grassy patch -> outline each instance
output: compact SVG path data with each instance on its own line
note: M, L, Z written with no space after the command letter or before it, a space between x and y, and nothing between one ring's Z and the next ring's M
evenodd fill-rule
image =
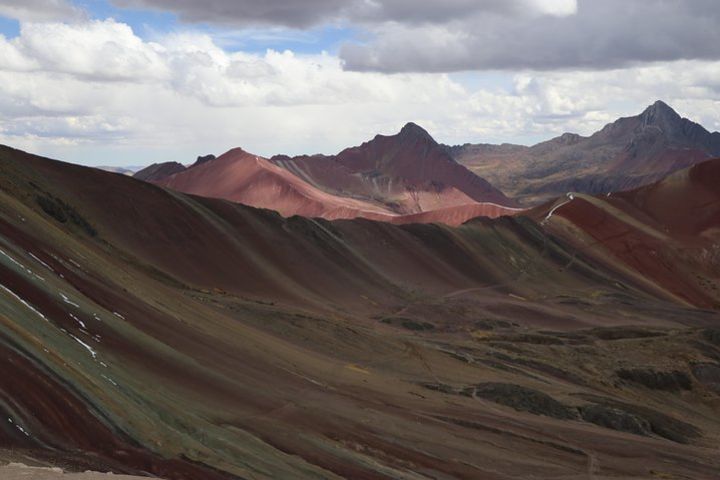
M62 200L49 194L36 195L36 202L41 209L48 215L57 221L64 224L70 223L78 227L87 234L92 237L96 237L98 233L96 229L83 217L78 213L76 209Z

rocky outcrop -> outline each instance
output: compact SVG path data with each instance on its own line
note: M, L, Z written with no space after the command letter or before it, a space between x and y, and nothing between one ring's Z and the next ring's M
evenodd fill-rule
M647 407L643 407L599 397L589 396L596 403L578 408L583 420L611 429L642 435L656 435L678 443L688 444L701 436L701 431L693 425Z
M198 156L195 162L192 166L192 167L200 165L216 159L217 157L213 154L209 154L202 156Z
M640 416L635 415L622 409L606 405L594 404L585 406L579 408L580 415L583 420L610 429L634 434L647 436L652 433L652 426L648 420Z
M463 395L487 400L524 412L560 419L573 419L577 417L577 412L572 408L565 405L543 392L519 385L504 383L481 383L461 390Z
M625 381L643 386L650 389L677 392L683 390L690 390L692 387L692 381L687 373L679 371L658 371L650 369L623 369L616 372L619 378Z
M692 373L695 379L701 384L713 392L720 394L720 364L708 363L704 363L700 364L692 365Z
M175 174L186 170L185 166L177 162L166 162L164 163L155 163L135 173L133 177L137 179L149 182L153 182L161 180L171 176Z

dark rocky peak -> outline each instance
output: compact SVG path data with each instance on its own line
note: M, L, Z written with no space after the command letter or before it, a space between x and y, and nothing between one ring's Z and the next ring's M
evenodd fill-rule
M668 105L659 99L641 113L640 118L643 126L654 125L661 127L680 127L683 119L679 114Z
M661 101L657 101L643 112L640 116L640 129L637 134L642 134L651 130L658 130L670 145L705 149L710 155L720 155L720 136L717 132L711 133L701 125L681 116L665 103Z
M574 133L564 133L556 139L557 143L564 145L574 145L578 143L583 137L581 135Z
M275 154L277 155L273 155L270 159L271 162L288 162L293 160L294 158L286 154ZM303 156L298 156L301 157Z
M424 129L418 125L412 122L409 122L403 127L397 136L402 139L419 140L425 140L434 143L436 143L432 136Z
M199 156L197 157L196 162L191 166L194 167L203 164L216 159L216 156L212 154L207 154L209 155Z
M155 163L135 173L132 177L145 181L157 181L183 171L187 168L178 162L165 162L163 163Z

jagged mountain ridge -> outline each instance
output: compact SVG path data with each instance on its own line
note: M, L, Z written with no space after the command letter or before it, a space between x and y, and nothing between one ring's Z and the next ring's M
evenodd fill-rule
M151 167L135 177L179 191L215 198L221 198L253 206L275 210L286 216L298 215L334 219L359 217L399 224L414 222L435 222L458 225L478 215L493 217L517 213L516 204L487 182L454 161L425 130L414 124L407 124L397 135L378 136L362 145L344 150L336 156L288 157L278 156L268 159L235 148L217 158L204 157L188 168L172 163Z
M529 147L514 145L464 145L445 148L454 158L510 195L518 198L526 205L536 204L571 191L594 194L621 191L652 183L673 172L720 155L720 133L708 131L700 125L680 116L666 103L658 100L639 115L619 119L588 137L568 133L545 142Z

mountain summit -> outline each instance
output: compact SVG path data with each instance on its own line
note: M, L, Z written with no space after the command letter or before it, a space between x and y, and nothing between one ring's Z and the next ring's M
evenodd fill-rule
M513 207L517 204L484 179L477 176L454 160L442 146L438 144L426 130L414 123L407 123L396 135L379 135L359 146L348 148L333 156L274 157L272 161L326 191L379 202L397 213L413 214L450 206L489 202L504 206Z
M663 123L676 123L682 120L682 117L666 103L661 100L657 100L656 102L646 108L640 115L641 120L646 124Z
M432 143L437 144L433 137L425 129L413 122L408 122L400 131L398 135L401 138L418 139L422 139Z

